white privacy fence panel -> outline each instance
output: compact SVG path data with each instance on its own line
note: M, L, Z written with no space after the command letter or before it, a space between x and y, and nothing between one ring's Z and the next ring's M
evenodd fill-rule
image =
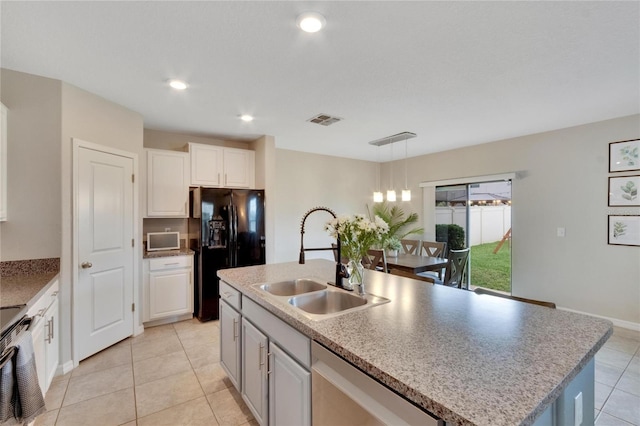
M472 206L469 210L469 220L471 231L469 238L470 246L500 241L504 235L511 227L511 206L501 205L499 206ZM466 207L460 206L458 207L436 207L436 224L456 224L462 227L467 235L466 222Z

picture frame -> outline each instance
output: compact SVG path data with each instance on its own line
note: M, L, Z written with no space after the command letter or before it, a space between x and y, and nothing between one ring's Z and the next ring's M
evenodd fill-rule
M608 206L633 207L640 207L640 175L630 175L626 176L621 176L609 177L608 194Z
M634 246L640 246L640 215L608 215L608 244L611 245Z
M609 172L612 173L626 171L633 171L640 170L640 139L630 140L609 143Z

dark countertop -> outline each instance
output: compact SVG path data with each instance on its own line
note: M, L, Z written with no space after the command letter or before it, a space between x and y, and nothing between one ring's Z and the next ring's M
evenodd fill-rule
M580 314L475 293L450 287L436 286L402 277L365 270L366 292L388 298L392 302L317 321L309 319L284 300L260 290L256 284L302 278L315 278L325 282L334 280L334 263L326 260L310 260L305 265L287 263L228 269L217 271L220 278L281 319L424 409L447 421L462 425L530 425L556 399L570 382L595 355L612 333L612 324L608 321Z
M58 271L35 274L16 275L7 277L2 277L0 281L0 306L3 307L22 304L26 304L30 307L37 299L41 295L45 292L49 285L53 283L54 279L58 277Z
M24 305L23 309L15 310L5 310L2 316L1 327L3 332L24 315L35 302L40 298L59 276L58 271L33 274L19 274L0 278L0 307L4 308L19 305Z

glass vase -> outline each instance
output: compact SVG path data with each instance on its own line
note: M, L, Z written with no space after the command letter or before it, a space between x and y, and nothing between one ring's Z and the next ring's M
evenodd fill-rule
M348 282L352 290L355 289L355 285L362 285L364 276L364 267L360 260L349 259L348 265L347 266L347 270L349 274Z

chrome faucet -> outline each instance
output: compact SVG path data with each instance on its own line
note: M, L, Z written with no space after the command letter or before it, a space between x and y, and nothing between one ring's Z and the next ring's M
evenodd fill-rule
M336 240L336 248L331 247L329 248L304 248L304 243L305 223L308 216L317 211L325 211L332 215L333 218L337 218L337 215L330 209L326 207L314 207L305 214L301 222L301 242L299 260L299 264L305 264L305 251L318 251L329 250L333 251L336 250L336 261L335 282L335 286L341 288L345 289L342 283L342 279L350 277L346 267L341 262L341 247L339 235Z

